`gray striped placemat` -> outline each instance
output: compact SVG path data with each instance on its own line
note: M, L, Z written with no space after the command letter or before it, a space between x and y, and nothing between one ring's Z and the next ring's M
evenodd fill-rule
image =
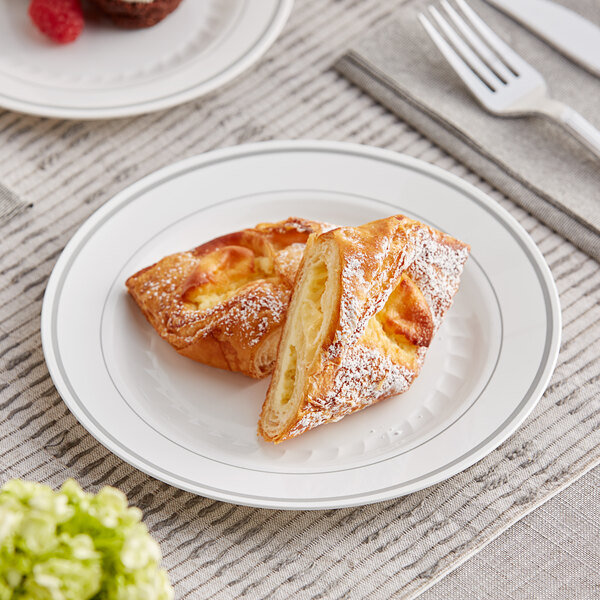
M119 487L144 511L146 520L161 545L178 598L358 598L413 597L600 460L600 393L600 358L595 348L600 337L600 270L598 264L524 212L337 74L330 66L357 37L389 18L399 3L393 0L299 0L282 36L257 67L217 93L174 109L133 119L85 123L40 119L0 111L0 179L34 207L10 220L0 232L0 466L4 477L24 477L58 485L70 475L91 491L107 483ZM564 342L552 384L531 417L505 444L468 470L443 483L396 501L340 511L282 512L238 507L191 495L161 483L128 466L96 442L73 418L50 382L41 349L39 319L45 284L60 252L82 221L114 194L147 173L183 157L214 148L256 140L303 137L344 140L391 148L444 167L488 192L523 224L542 250L557 281L563 307Z

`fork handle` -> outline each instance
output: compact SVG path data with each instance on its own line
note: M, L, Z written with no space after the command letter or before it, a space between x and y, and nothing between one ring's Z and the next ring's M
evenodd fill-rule
M551 118L563 126L565 130L581 143L587 147L597 158L600 158L600 131L595 127L579 113L564 103L554 100L548 99L539 108L541 114Z

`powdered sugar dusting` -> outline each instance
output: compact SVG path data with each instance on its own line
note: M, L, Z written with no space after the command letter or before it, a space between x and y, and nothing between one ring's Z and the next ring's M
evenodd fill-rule
M169 270L168 275L155 281L147 281L139 292L145 304L164 325L164 336L174 345L179 348L192 344L209 334L217 334L221 337L235 337L249 346L257 345L265 335L281 325L287 309L291 292L290 287L282 284L275 279L252 282L240 289L231 297L206 310L198 311L193 303L186 302L182 296L182 286L189 272L180 262L175 269Z
M127 283L130 292L148 319L163 338L180 351L206 343L212 348L215 342L226 344L228 353L236 352L241 371L256 375L251 357L259 352L260 344L281 328L288 307L294 280L303 252L308 235L322 229L319 223L296 218L278 223L258 225L256 229L239 232L212 241L191 251L171 255L131 277ZM207 252L221 251L230 244L246 244L255 254L258 259L272 261L273 272L235 288L215 302L210 308L199 310L195 303L187 300L186 291L190 275L197 269L200 260L206 260ZM270 344L270 355L274 353L277 344ZM224 278L227 282L227 271L223 271ZM267 363L275 361L274 354Z
M209 330L219 329L223 337L241 337L249 347L255 346L269 333L276 327L281 325L289 304L290 290L259 283L245 290L241 302L238 297L232 302L219 307L217 318L199 331L197 335L204 336Z
M345 355L336 370L331 388L323 395L310 398L303 416L291 430L289 435L296 435L326 422L334 422L349 414L367 407L385 398L406 391L416 376L415 372L395 362L378 348L374 349L357 342Z
M351 294L347 295L343 295L340 305L340 325L332 349L331 356L336 356L342 351L343 345L350 342L350 337L354 331L359 333L364 320L366 325L364 306L364 300L360 294ZM367 259L363 252L356 252L355 255L349 257L344 263L342 267L342 285L343 289L352 290L364 290L367 286L367 282L364 269Z
M371 347L362 337L369 320L382 309L404 272L417 284L429 306L437 330L458 288L461 272L469 252L468 246L425 225L402 217L396 217L401 226L389 228L387 237L378 232L376 252L362 250L356 235L349 234L350 243L344 247L342 242L342 297L340 303L340 318L334 341L325 354L327 360L321 370L311 375L305 404L301 406L297 421L285 437L293 437L321 424L336 421L349 414L389 396L406 392L419 372L427 351L426 347L416 348L416 358L411 368L394 357L383 346Z
M444 315L450 306L459 286L462 270L469 253L469 247L463 244L457 244L455 240L430 228L420 229L416 232L417 240L416 246L418 251L414 261L407 269L407 273L420 288L430 307L437 331L441 323Z
M369 320L383 308L401 273L411 261L415 251L411 243L406 243L398 234L397 222L387 221L383 227L379 227L376 232L365 231L361 228L341 228L336 232L344 249L341 270L342 289L350 292L343 293L341 298L339 323L333 343L328 349L328 356L333 357L340 356L345 347L355 342L363 333Z

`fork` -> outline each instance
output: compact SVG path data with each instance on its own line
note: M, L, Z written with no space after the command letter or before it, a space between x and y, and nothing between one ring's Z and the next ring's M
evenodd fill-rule
M552 119L561 125L575 138L589 149L596 157L600 158L600 131L577 112L565 104L549 97L546 83L542 75L500 39L468 5L464 0L455 0L459 9L470 24L445 0L441 0L441 6L454 25L453 28L434 6L429 6L429 12L447 39L440 33L423 13L418 13L419 20L444 57L483 107L493 114L504 117L539 115Z

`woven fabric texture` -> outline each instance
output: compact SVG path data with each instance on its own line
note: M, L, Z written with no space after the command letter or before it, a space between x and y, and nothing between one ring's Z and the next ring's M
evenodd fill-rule
M525 517L484 549L423 594L419 600L446 600L453 598L464 600L527 600L540 598L546 600L593 600L600 597L600 549L597 542L600 537L600 467L596 467L559 494Z
M600 265L504 197L334 71L332 65L354 41L389 18L401 3L394 0L298 0L283 34L256 68L215 94L171 110L131 119L94 122L71 122L36 118L0 111L0 179L33 207L2 226L0 239L0 470L3 479L20 476L58 486L70 475L91 491L109 483L123 490L144 512L146 521L160 545L178 598L225 598L278 599L415 597L515 522L600 461L600 359L597 350L600 333ZM144 175L176 160L215 148L271 138L314 138L353 141L388 148L434 163L466 179L488 193L515 216L538 243L556 279L563 307L564 341L552 383L532 415L506 443L470 469L441 484L398 500L351 509L311 512L269 511L229 505L186 493L146 476L111 454L80 426L57 394L48 375L41 347L39 324L44 287L58 256L79 225L109 198Z

